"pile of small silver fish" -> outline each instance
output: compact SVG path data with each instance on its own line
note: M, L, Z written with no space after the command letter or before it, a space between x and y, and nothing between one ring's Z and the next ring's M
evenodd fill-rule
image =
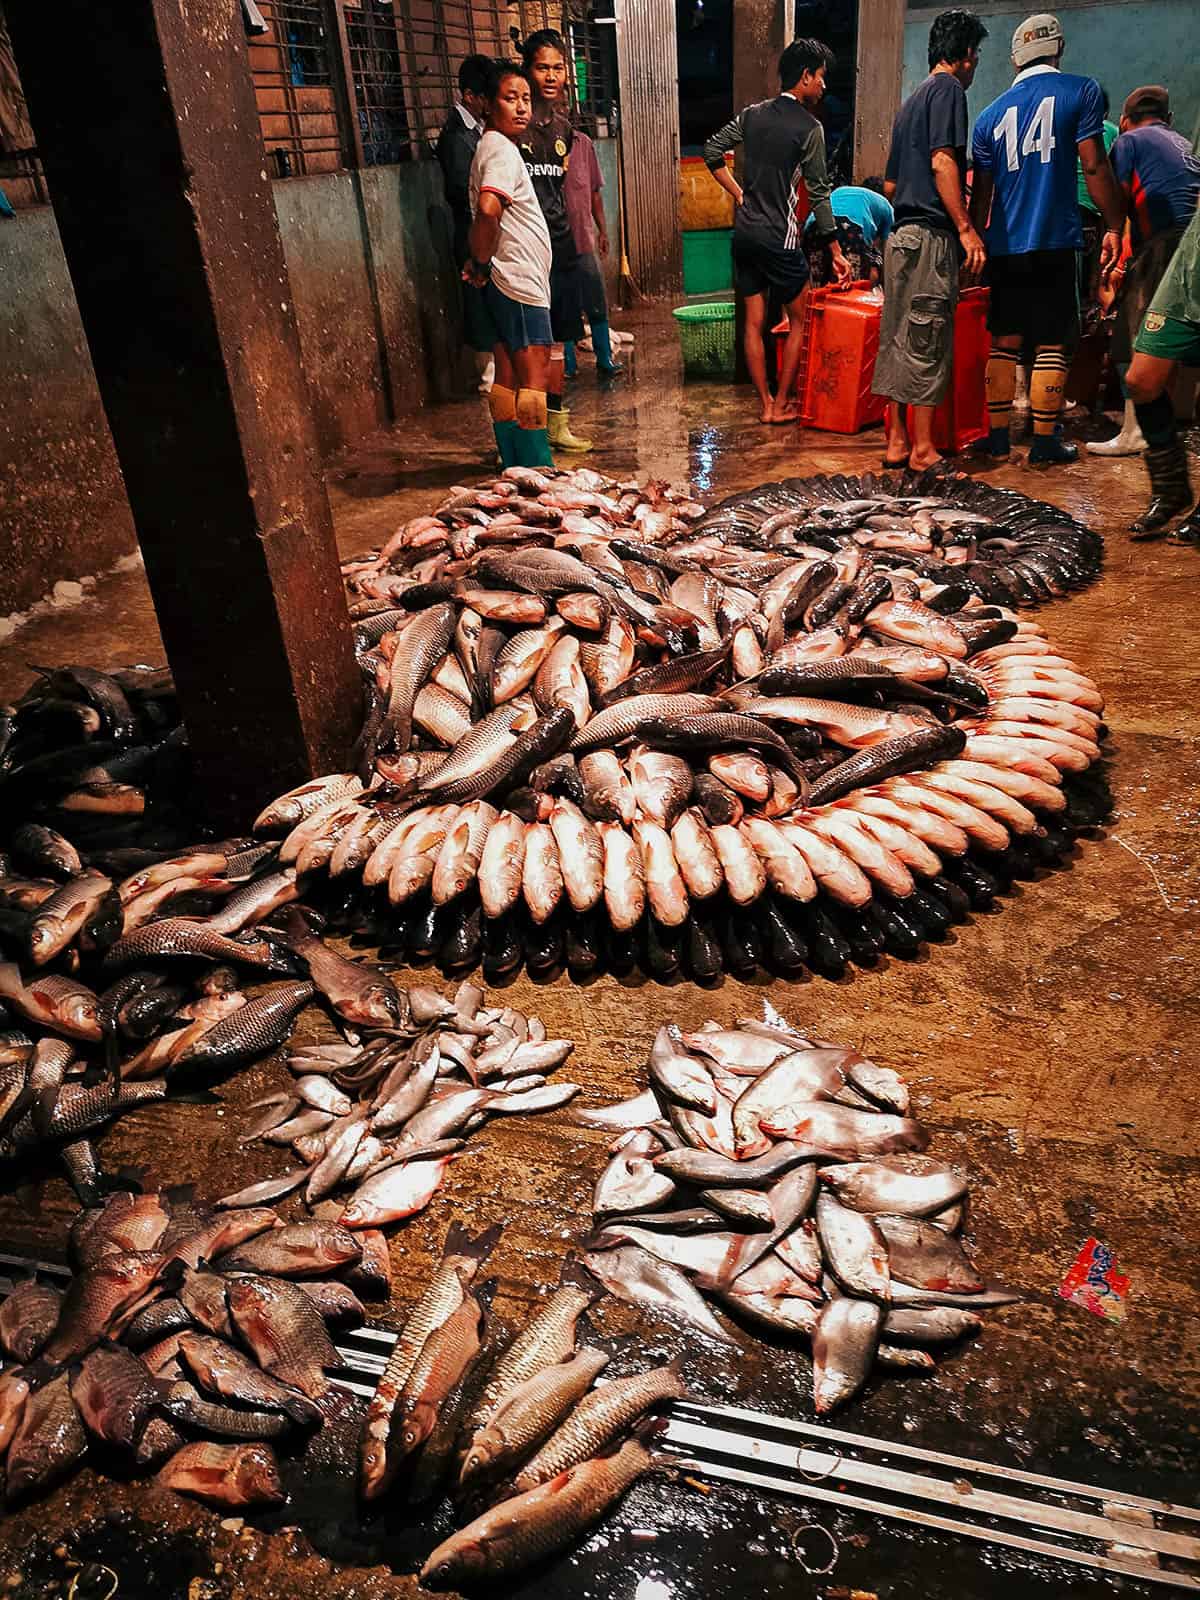
M614 482L586 469L556 475L516 467L483 488L454 490L437 514L408 522L374 559L346 567L369 703L358 774L333 774L288 797L300 811L279 856L349 892L359 881L379 911L369 927L414 955L499 977L525 960L532 969L644 966L663 977L682 966L700 980L762 964L780 972L916 947L1028 866L1069 849L1077 808L1063 788L1100 758L1103 700L1094 683L1051 647L1041 626L981 597L959 575L987 562L930 561L919 551L880 547L885 517L911 516L968 542L942 548L969 553L985 513L954 508L953 498L994 501L990 539L1017 543L1044 527L1082 552L1094 537L1052 510L1008 492L942 478L898 499L871 483L820 479L770 486L708 513L658 486ZM782 496L792 510L763 516Z
M1103 538L1056 507L978 480L933 471L927 474L866 474L859 479L840 475L785 480L731 495L708 510L690 532L690 551L740 549L744 552L783 551L799 543L813 542L831 548L850 543L872 551L876 564L944 584L950 576L986 602L1010 606L1033 604L1071 592L1098 577L1103 557Z
M488 1286L475 1283L499 1236L499 1227L472 1238L455 1223L448 1234L441 1263L410 1313L369 1406L361 1447L360 1490L367 1504L403 1488L410 1503L429 1501L448 1483L459 1510L469 1520L432 1552L421 1569L420 1584L434 1590L474 1586L484 1580L507 1577L577 1541L655 1462L648 1445L650 1409L686 1394L675 1364L594 1383L610 1359L602 1349L577 1344L579 1319L603 1293L595 1279L568 1260L559 1286L504 1348L491 1346L488 1329Z
M506 1006L485 1006L483 989L464 981L445 996L424 985L396 991L402 1007L396 1026L358 1043L296 1043L287 1057L293 1083L256 1104L257 1115L244 1137L291 1147L300 1164L279 1176L251 1186L222 1203L254 1204L273 1201L300 1188L310 1209L344 1188L351 1192L337 1219L350 1230L378 1228L410 1217L425 1208L443 1184L468 1135L492 1117L549 1111L565 1104L580 1092L577 1083L547 1082L547 1075L565 1062L575 1047L570 1039L547 1039L544 1023Z
M936 1352L980 1329L979 1310L1019 1300L1019 1294L984 1282L959 1237L967 1216L967 1180L950 1165L925 1153L929 1135L911 1115L909 1091L901 1077L849 1048L807 1037L768 1007L768 1021L745 1019L732 1029L711 1021L689 1034L668 1025L659 1031L650 1054L648 1090L629 1102L576 1115L583 1124L621 1131L593 1196L596 1226L585 1263L615 1296L681 1321L711 1338L733 1343L733 1335L710 1309L709 1297L740 1322L811 1342L815 1410L827 1414L857 1394L875 1368L933 1372Z
M383 1235L352 1234L334 1223L285 1223L270 1207L219 1209L178 1191L139 1194L121 1191L78 1215L70 1235L75 1272L64 1294L34 1276L19 1284L0 1306L0 1347L10 1363L0 1373L0 1464L9 1503L30 1498L77 1469L94 1443L119 1453L132 1468L157 1468L160 1484L223 1507L276 1504L284 1499L273 1444L295 1450L326 1419L331 1401L326 1369L339 1364L325 1321L362 1322L365 1312L355 1291L386 1296L390 1291L390 1261Z

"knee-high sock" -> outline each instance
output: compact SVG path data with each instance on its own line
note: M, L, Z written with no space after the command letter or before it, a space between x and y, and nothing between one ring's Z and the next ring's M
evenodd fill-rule
M1005 430L1009 428L1017 378L1020 351L993 346L987 363L986 374L986 388L989 425L992 430Z
M1165 391L1152 401L1134 404L1138 423L1149 447L1154 450L1172 445L1176 440L1177 432L1174 408L1169 394Z
M1035 436L1053 436L1063 405L1069 364L1063 346L1040 346L1037 351L1030 384L1030 400Z
M516 436L518 429L516 408L517 394L513 389L494 384L488 394L489 410L492 418L494 432L502 466L506 467L519 464L516 453Z
M517 392L515 409L518 428L516 440L517 464L536 467L554 464L547 431L548 397L543 391L522 388Z

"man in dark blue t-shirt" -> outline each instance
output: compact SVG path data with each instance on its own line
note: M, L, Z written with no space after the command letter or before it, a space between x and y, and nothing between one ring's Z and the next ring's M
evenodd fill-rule
M885 179L885 196L892 202L896 218L884 262L885 297L873 391L891 401L884 466L925 469L940 460L932 436L934 412L951 380L960 252L968 275L977 276L985 261L984 245L968 217L964 194L967 135L966 89L974 79L980 44L988 32L979 19L962 9L942 12L931 26L928 55L931 73L902 107L895 123ZM911 443L905 419L905 406L914 407Z
M1119 256L1123 208L1103 145L1104 96L1095 80L1059 70L1066 39L1055 16L1039 13L1019 24L1012 41L1014 84L981 112L973 133L972 220L983 231L988 252L989 320L993 343L987 371L990 434L980 449L993 458L1006 459L1010 450L1009 424L1020 352L1027 343L1036 350L1029 391L1035 432L1028 462L1043 465L1075 461L1079 452L1057 434L1069 363L1066 350L1076 342L1078 326L1078 253L1084 244L1077 203L1077 161L1107 229L1101 251L1102 271Z

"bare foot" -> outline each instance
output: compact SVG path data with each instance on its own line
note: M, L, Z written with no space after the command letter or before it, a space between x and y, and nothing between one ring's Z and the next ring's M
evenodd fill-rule
M793 402L787 403L781 403L777 400L774 406L773 414L769 421L775 424L793 423L800 421L800 411L798 405Z
M760 414L761 423L768 424L774 420L774 400L769 398L762 403Z
M944 459L936 451L925 457L918 457L915 452L909 457L909 467L916 472L922 472L942 464Z

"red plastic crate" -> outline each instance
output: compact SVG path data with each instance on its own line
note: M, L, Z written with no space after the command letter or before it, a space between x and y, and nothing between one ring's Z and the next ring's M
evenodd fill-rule
M987 328L987 315L990 293L985 285L962 290L956 312L953 378L946 396L934 413L933 438L937 450L947 454L962 451L975 441L986 436L989 430L986 396L986 370L991 340ZM908 420L911 435L912 420L910 407Z
M844 290L827 287L811 290L806 299L804 315L804 343L795 389L803 425L826 431L852 434L883 419L886 403L870 392L879 341L881 301L865 281ZM786 320L775 328L777 373L782 362L782 350L787 331Z
M881 302L864 282L842 292L831 287L812 290L805 309L805 343L795 386L803 424L820 430L853 433L884 420L886 400L870 393L879 342ZM954 371L951 387L934 417L934 442L939 450L952 454L987 434L986 368L991 342L986 326L989 290L982 286L962 290L956 313ZM778 374L788 327L786 319L772 330L776 338L776 369Z

